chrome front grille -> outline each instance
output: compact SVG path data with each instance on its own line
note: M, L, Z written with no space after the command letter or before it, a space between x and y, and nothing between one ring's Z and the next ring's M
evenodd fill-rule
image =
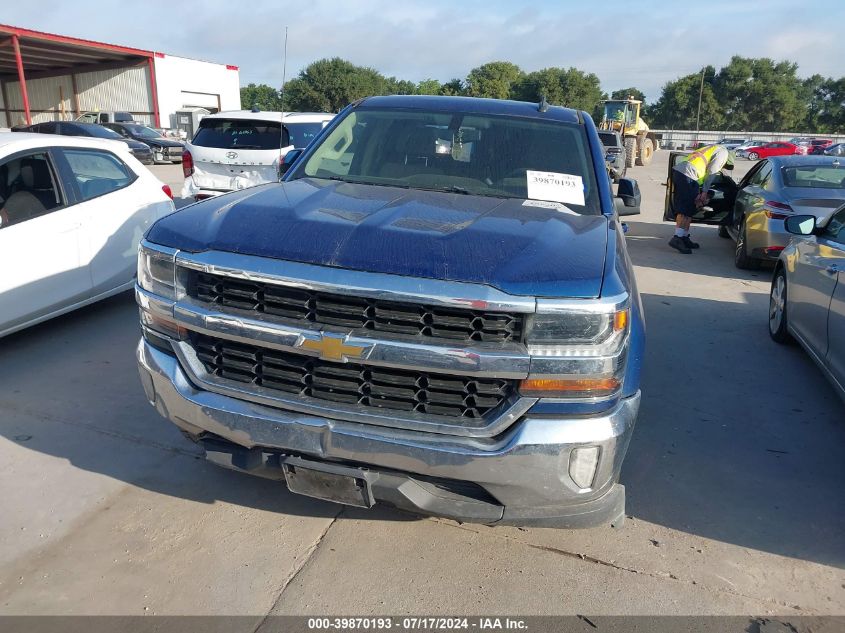
M479 419L505 402L515 391L515 380L438 374L429 372L401 370L351 363L335 363L307 356L195 333L190 341L197 358L210 375L275 391L344 404L449 417L460 419Z
M359 297L234 278L191 270L187 285L187 293L192 298L205 303L261 314L272 315L294 323L323 325L382 333L391 333L427 339L487 343L520 342L523 329L523 314L431 306Z

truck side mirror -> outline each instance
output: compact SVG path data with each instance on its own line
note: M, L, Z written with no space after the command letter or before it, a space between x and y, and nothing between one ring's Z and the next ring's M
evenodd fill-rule
M303 153L305 149L292 149L285 154L279 165L279 178L285 175L289 170L293 164Z
M618 183L617 194L614 200L621 199L623 205L615 204L617 212L620 216L627 215L635 215L640 213L641 197L640 189L636 180L629 178L621 178Z

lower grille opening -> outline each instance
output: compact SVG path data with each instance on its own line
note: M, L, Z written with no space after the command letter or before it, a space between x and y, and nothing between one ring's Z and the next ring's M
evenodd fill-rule
M390 369L352 363L337 363L204 335L194 334L192 343L197 356L209 374L286 393L346 404L467 419L479 419L500 405L515 391L515 381L495 378L480 378Z

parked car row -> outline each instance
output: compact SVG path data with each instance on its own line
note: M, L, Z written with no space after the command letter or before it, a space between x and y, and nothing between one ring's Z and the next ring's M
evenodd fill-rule
M711 186L711 201L693 217L693 223L718 225L720 236L736 240L735 265L742 269L757 268L765 261L775 262L789 242L790 236L783 223L786 219L794 215L813 215L822 224L827 222L836 209L845 204L845 162L835 157L820 155L807 156L778 156L761 159L738 183L723 175ZM670 178L669 187L670 197L666 200L665 219L674 219L671 196L673 185ZM673 153L670 157L669 169L681 159L683 153Z
M693 223L719 225L719 236L735 239L734 262L739 269L756 269L767 261L775 264L770 303L769 326L773 340L784 342L794 337L803 345L845 400L845 248L845 162L834 156L810 155L806 156L778 156L761 159L738 183L723 175L710 187L711 200L693 218ZM674 152L670 155L667 200L663 219L674 220L671 171L684 154Z
M81 118L75 121L52 121L14 128L14 132L24 132L100 138L121 141L127 144L135 157L144 164L181 162L182 158L183 144L173 139L164 138L158 131L135 121L121 122L107 122L95 123Z

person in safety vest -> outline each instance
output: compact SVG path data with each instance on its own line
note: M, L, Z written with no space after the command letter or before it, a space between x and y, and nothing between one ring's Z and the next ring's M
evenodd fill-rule
M723 145L709 145L696 150L677 163L672 171L673 195L673 206L676 213L676 227L674 235L668 244L683 254L690 254L692 250L699 248L699 244L692 241L689 231L692 216L709 201L708 189L722 169L732 170L734 166L733 154Z

